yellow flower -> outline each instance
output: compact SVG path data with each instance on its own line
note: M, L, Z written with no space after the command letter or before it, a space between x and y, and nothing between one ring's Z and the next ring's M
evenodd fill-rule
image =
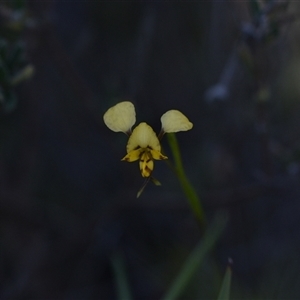
M158 138L151 126L144 122L135 127L131 134L131 129L136 120L136 115L134 106L131 102L125 101L119 103L107 110L103 117L105 123L110 130L117 132L123 132L130 136L126 148L127 154L121 161L133 162L139 160L140 168L142 177L150 178L154 167L154 160L163 160L168 158L161 153L161 147L159 139L166 133L185 131L190 130L194 125L189 121L187 117L177 110L168 110L161 118L162 128Z

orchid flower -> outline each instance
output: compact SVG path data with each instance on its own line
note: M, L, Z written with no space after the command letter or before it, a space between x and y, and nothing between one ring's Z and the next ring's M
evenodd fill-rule
M160 140L165 133L169 133L190 130L193 126L193 125L184 114L177 110L170 110L161 116L161 121L162 127L158 138L151 126L144 122L142 122L132 130L132 126L136 123L136 115L134 106L130 101L125 101L117 104L107 110L103 117L105 125L114 132L123 132L129 136L127 147L126 146L127 154L121 161L133 162L139 160L139 164L142 177L147 178L147 183L150 178L157 184L160 183L151 176L154 166L154 160L164 160L169 158L161 153L161 149Z

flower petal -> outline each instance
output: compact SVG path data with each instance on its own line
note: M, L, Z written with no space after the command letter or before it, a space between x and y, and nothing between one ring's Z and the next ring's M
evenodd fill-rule
M184 114L177 110L170 110L161 116L162 130L166 133L185 131L190 130L193 126L193 125Z
M138 149L134 150L133 150L128 153L125 157L120 160L122 161L133 162L139 159L141 155L141 153L145 150L141 148Z
M104 122L109 129L115 132L122 132L126 133L131 130L131 127L135 124L136 120L136 115L134 106L131 102L127 101L124 101L119 103L112 107L107 110L103 117Z
M145 148L150 147L148 148L152 149L156 150L160 152L161 150L160 142L159 141L156 134L153 130L147 123L143 122L136 127L134 129L130 137L129 138L127 146L127 153L128 153L140 147L141 148Z

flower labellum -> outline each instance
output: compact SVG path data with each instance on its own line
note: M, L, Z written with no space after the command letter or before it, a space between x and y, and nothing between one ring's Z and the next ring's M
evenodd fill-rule
M150 126L144 122L142 122L134 129L128 141L127 148L127 154L122 160L126 161L131 162L135 161L139 159L140 161L140 170L143 177L149 177L154 168L154 164L153 160L162 160L168 158L161 153L161 146L156 134Z

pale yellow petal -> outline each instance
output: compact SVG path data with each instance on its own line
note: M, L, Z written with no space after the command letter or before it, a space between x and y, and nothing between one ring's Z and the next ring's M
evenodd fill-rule
M161 116L162 130L166 133L185 131L190 130L193 126L193 125L184 114L177 110L170 110Z
M108 128L115 132L123 132L125 133L131 130L131 127L135 124L136 120L136 115L134 106L131 102L127 101L124 101L119 103L112 107L107 110L103 117L104 122Z
M134 129L130 137L129 138L127 146L127 153L128 153L140 147L141 148L145 148L150 147L148 148L152 149L156 150L160 152L161 148L160 143L158 139L156 134L150 126L144 122L142 122L135 128Z

